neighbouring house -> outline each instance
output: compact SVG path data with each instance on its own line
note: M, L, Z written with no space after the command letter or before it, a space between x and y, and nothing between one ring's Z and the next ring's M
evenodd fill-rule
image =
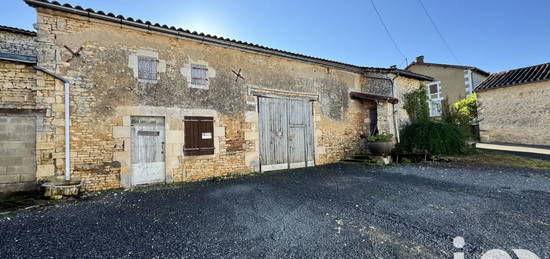
M550 146L550 63L546 63L492 74L475 89L478 96L478 107L481 141L488 143L505 143L535 145Z
M489 74L489 73L476 67L446 64L430 63L424 62L424 56L418 56L416 61L407 66L405 69L413 72L430 76L435 80L426 84L428 93L430 113L430 117L440 117L447 107L464 98L470 95L473 91Z
M335 162L358 150L361 139L375 131L396 135L401 124L406 122L399 100L406 89L414 89L434 78L409 71L392 68L368 68L288 52L230 39L190 31L101 11L41 0L25 0L37 11L36 33L7 27L0 29L0 134L0 191L20 190L39 182L67 179L81 180L88 191L133 186L143 184L189 181L227 175L317 165Z

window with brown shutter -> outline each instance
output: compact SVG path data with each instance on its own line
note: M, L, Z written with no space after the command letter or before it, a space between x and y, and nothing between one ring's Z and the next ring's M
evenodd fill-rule
M214 138L213 125L214 121L213 117L184 116L184 131L185 139L184 150L184 154L189 156L204 155L209 155L214 154Z

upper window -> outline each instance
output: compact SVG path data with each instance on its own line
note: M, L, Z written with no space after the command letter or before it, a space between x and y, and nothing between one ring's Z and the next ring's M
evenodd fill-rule
M427 91L429 108L429 112L431 117L438 117L442 115L442 99L443 101L441 90L441 85L439 81L437 82L433 82L427 85Z
M214 154L214 142L213 129L214 117L185 116L184 119L184 155L190 156L205 155L209 155Z
M152 80L157 80L157 61L155 58L145 57L138 57L138 77L139 79Z
M207 78L208 67L204 65L195 64L191 64L191 84L195 85L206 86L208 83L208 76Z
M430 99L436 99L440 98L440 83L438 82L434 83L432 83L428 85L429 87L429 95Z

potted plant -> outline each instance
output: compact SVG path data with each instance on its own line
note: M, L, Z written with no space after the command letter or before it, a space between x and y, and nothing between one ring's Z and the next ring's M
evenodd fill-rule
M374 155L381 156L385 156L390 154L393 150L395 145L393 141L393 135L389 134L377 134L379 135L374 135L367 137L367 147L370 153Z

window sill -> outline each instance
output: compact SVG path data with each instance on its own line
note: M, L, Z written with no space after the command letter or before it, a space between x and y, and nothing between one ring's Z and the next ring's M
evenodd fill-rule
M192 84L187 85L190 87L188 88L192 88L201 89L207 90L209 89L209 85L202 85Z
M158 78L157 80L147 79L142 79L138 78L138 82L143 83L158 83Z
M193 160L208 159L212 159L216 157L216 154L210 154L208 155L183 155L183 159L186 160Z

